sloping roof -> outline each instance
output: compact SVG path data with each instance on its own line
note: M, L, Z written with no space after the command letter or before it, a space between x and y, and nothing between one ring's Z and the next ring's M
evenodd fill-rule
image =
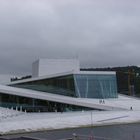
M8 85L12 85L22 83L34 81L46 79L57 77L69 75L74 74L95 74L99 75L97 74L104 75L115 75L116 73L117 72L109 71L82 71L76 72L72 71L68 71L68 72L61 73L57 73L55 74L42 76L38 77L32 78L21 80L16 81L8 83L6 84Z
M31 98L44 100L57 102L62 103L74 105L86 107L93 108L101 109L106 110L115 110L113 109L118 110L122 109L121 110L124 108L116 107L108 106L108 105L91 102L86 102L83 100L79 100L79 98L70 97L66 96L60 95L49 93L36 91L27 89L12 87L8 86L0 85L0 93L14 95L25 97ZM97 99L95 100L99 101L99 99Z
M73 73L73 71L68 71L70 72L61 73L57 73L55 74L42 76L33 78L26 79L15 81L8 83L6 84L9 85L10 85L22 83L34 81L46 79L50 78L63 76L68 75L74 74Z

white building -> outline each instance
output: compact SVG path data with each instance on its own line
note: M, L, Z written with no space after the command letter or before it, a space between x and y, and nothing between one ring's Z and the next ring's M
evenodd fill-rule
M75 59L40 59L36 61L32 64L32 77L37 77L46 75L50 75L58 73L63 73L72 71L74 72L78 72L80 69L80 65L79 60Z
M14 106L21 106L28 111L51 111L58 110L56 111L76 110L103 109L108 110L113 109L102 105L97 105L93 103L86 103L82 101L78 102L78 98L106 99L109 98L118 98L117 89L116 78L116 74L115 72L85 71L80 71L80 65L78 59L40 59L33 63L33 76L32 78L16 81L10 83L6 86L0 86L0 100L1 106L9 107Z

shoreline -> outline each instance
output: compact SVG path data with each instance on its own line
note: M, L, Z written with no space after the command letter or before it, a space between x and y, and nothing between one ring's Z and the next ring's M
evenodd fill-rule
M140 124L140 121L134 121L132 122L126 122L122 123L124 122L120 122L110 123L112 122L108 123L98 124L89 125L73 126L61 128L55 128L57 129L52 128L54 129L48 128L44 128L36 130L28 130L28 131L23 129L21 130L13 131L15 130L10 131L6 133L0 133L0 138L4 136L9 136L18 135L27 134L38 133L43 132L41 133L49 131L48 132L62 131L65 130L79 129L84 128L91 128L93 129L99 127L105 127L116 126L129 125Z

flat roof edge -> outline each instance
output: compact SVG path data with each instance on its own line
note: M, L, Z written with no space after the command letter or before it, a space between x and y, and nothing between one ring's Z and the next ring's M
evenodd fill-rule
M117 73L114 71L80 71L78 72L73 73L76 74L100 74L109 75L113 75Z

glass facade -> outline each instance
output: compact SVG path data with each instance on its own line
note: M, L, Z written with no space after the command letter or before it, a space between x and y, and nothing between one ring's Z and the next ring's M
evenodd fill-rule
M11 85L11 86L24 88L31 89L39 91L47 92L57 94L68 96L74 97L75 96L75 92L74 79L73 75L68 75L66 76L57 77L53 78L45 79L34 81L23 83L18 84L14 85Z
M100 74L75 74L71 75L63 76L53 78L43 79L22 83L10 85L14 87L25 88L35 90L52 93L57 94L74 97L87 98L96 98L100 99L109 98L116 98L118 97L117 90L116 75L110 74L104 74L106 75ZM42 100L30 98L19 96L12 95L1 93L0 94L0 106L7 107L11 107L20 109L21 106L23 110L25 110L29 112L40 112L38 111L45 112L51 112L58 111L56 112L70 111L91 110L91 108L81 107L83 106L78 106L62 103Z
M48 101L36 99L24 97L13 95L6 94L0 93L0 106L3 107L16 109L24 111L26 110L28 112L61 112L76 111L89 110L93 110L93 108L84 107L80 106L71 105L69 104L61 103L50 101Z
M97 74L99 75L91 74L93 75L85 74L77 74L75 75L74 76L75 87L76 95L77 97L86 98L117 98L118 96L117 91L116 76L114 75L101 75Z
M75 75L70 75L52 78L46 79L44 79L22 83L14 85L10 85L12 86L30 89L46 92L57 94L74 97L87 98L116 98L118 97L117 90L116 75L110 74L104 74L106 75L100 74L73 74Z

